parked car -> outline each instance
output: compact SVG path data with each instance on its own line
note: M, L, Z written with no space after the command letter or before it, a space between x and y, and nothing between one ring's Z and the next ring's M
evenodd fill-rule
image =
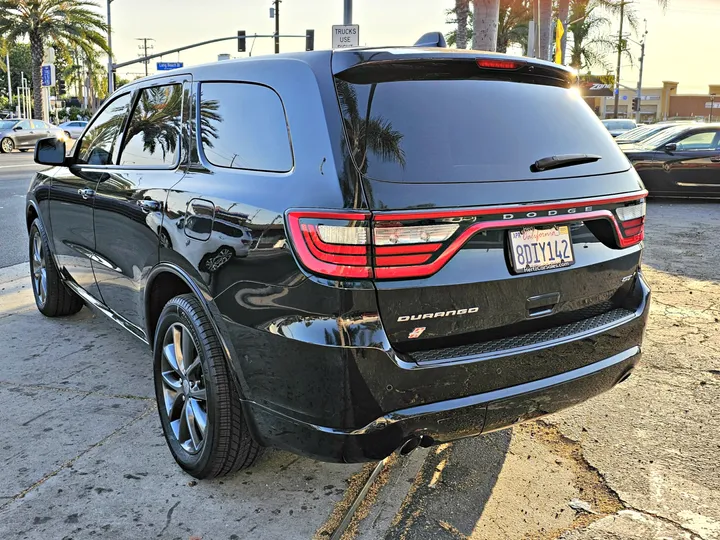
M252 465L262 447L270 446L334 462L361 462L497 430L571 406L607 390L628 377L639 359L650 294L641 272L646 193L637 174L586 103L574 92L575 74L568 68L539 60L473 51L426 48L358 48L285 54L185 68L128 83L110 97L66 158L64 141L44 140L37 146L37 162L53 167L35 174L26 199L33 292L39 311L50 317L74 314L85 304L96 308L151 346L160 419L170 450L181 467L198 478L214 477ZM245 253L209 267L198 254L247 238L251 243ZM479 126L472 137L449 137L470 126ZM241 235L222 230L243 227ZM205 220L228 222L217 228Z
M57 126L65 132L65 136L69 139L78 139L89 122L85 121L76 120L74 121L68 121L63 123Z
M683 197L716 198L720 197L720 124L706 124L691 123L677 125L635 145L624 148L624 152L637 171L651 196L666 197Z
M653 136L667 129L680 125L680 123L674 122L665 122L655 124L640 126L621 134L616 137L616 141L623 149L623 145L632 144L636 144Z
M0 120L0 153L8 153L15 149L25 152L34 148L36 143L43 138L54 137L56 138L64 136L64 132L55 126L39 120L34 120L13 119L9 120Z
M637 126L634 120L630 119L606 119L601 121L613 137L616 137L626 132L636 128Z

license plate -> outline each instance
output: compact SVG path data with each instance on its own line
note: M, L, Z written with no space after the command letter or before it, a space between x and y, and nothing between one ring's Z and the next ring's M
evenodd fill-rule
M509 235L511 255L513 266L516 272L522 273L539 271L569 266L575 263L569 227L565 225L548 228L541 228L529 227L519 230L510 231Z

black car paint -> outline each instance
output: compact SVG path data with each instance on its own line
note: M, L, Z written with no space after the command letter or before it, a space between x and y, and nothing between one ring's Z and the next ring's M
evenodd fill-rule
M472 239L439 273L425 279L384 282L332 280L311 275L298 263L286 232L285 213L290 208L400 209L465 205L472 200L484 205L566 200L636 192L642 188L632 169L602 177L573 177L513 183L404 185L372 181L372 204L344 147L342 122L332 81L331 52L316 52L200 67L184 74L160 76L133 83L122 91L182 78L189 86L188 118L195 118L199 106L198 83L204 80L238 80L270 86L282 96L294 154L293 170L284 174L215 167L208 162L192 128L182 134L188 150L175 170L126 170L119 166L55 168L36 175L28 194L28 218L38 214L48 229L53 251L68 283L87 300L148 343L154 341L153 299L171 279L180 281L201 300L219 335L237 382L250 428L259 442L327 460L360 461L384 457L410 437L422 434L437 442L493 430L576 403L605 390L622 380L637 362L649 306L649 292L639 272L640 246L615 251L597 241L582 225L576 227L575 250L581 252L575 268L530 276L508 276L502 237ZM575 298L571 311L593 301L614 300L629 311L625 320L578 339L529 348L510 354L483 355L422 366L393 342L402 343L401 331L390 324L377 305L383 294L407 307L446 309L474 303L483 306L483 318L472 330L493 328L524 319L526 297L553 289ZM185 220L204 208L242 222L252 240L246 256L212 260L213 253L203 253L208 240L184 229ZM347 68L369 58L393 55L392 50L334 53ZM479 287L467 270L478 265L488 271ZM141 199L161 202L161 209L148 211L137 204ZM538 62L536 76L563 72ZM439 53L401 50L397 56L414 55L418 59ZM500 305L522 288L518 304ZM404 301L421 287L420 302ZM85 200L77 190L92 189L95 195ZM499 299L492 311L485 309L489 298ZM434 345L441 334L436 330L427 342ZM530 327L553 325L551 317Z
M650 196L665 197L720 198L720 124L689 125L659 146L649 147L643 144L621 147L641 178ZM689 135L704 132L709 130L717 130L716 140L717 144L715 149L705 150L670 150L665 148L666 144L676 143Z

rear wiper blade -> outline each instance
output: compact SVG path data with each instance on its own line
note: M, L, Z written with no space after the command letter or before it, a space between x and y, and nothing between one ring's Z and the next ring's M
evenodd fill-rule
M589 163L598 161L603 158L599 155L585 154L566 154L564 155L559 155L542 158L534 162L530 167L531 172L539 172L552 169Z

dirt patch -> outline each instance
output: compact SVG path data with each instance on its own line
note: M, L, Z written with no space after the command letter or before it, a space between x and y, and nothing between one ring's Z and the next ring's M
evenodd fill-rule
M589 504L590 512L579 510L574 510L575 516L569 528L551 529L543 533L529 534L524 537L528 540L537 540L554 539L561 533L569 529L582 528L586 527L596 520L624 509L624 506L615 492L607 486L605 480L596 468L589 464L583 454L582 448L579 443L563 435L556 426L540 421L518 426L516 430L527 435L531 440L548 448L552 454L559 457L555 462L564 467L572 473L574 486L578 493L577 499Z

